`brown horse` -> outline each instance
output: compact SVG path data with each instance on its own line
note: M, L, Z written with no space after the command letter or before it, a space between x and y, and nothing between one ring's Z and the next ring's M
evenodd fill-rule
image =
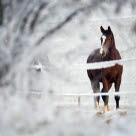
M122 74L123 70L123 66L118 64L115 64L117 65L111 67L98 69L92 70L87 70L87 72L89 79L90 79L92 88L94 93L99 93L100 91L100 82L103 84L102 93L105 93L109 91L113 83L114 83L115 87L115 92L119 92L121 81ZM99 48L94 51L89 56L87 60L87 63L92 63L96 62L109 61L122 59L117 49L116 48L115 43L114 36L110 27L109 25L107 30L106 30L101 26L100 28L102 33L101 40L101 48ZM103 98L104 104L104 112L106 112L110 110L110 107L108 103L109 96L105 95L101 97ZM97 111L99 111L99 102L100 96L96 96L94 99L95 103L95 108L96 106ZM119 104L120 96L119 95L115 95L116 106L117 110L119 108Z

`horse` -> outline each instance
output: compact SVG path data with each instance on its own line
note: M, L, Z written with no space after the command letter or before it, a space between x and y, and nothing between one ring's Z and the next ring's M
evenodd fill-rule
M123 70L123 66L119 64L117 64L115 65L110 67L98 69L88 69L87 72L88 76L90 80L92 89L94 93L100 93L100 83L102 83L103 87L101 91L101 93L107 93L110 89L111 87L114 82L115 92L119 92L121 83ZM116 47L115 42L114 36L110 26L109 25L107 30L105 30L101 25L100 29L102 33L102 35L100 39L101 43L101 48L98 48L92 52L89 56L87 60L87 63L94 63L108 61L116 60L120 60L121 58L120 54ZM104 104L104 112L106 112L110 110L110 107L108 103L109 99L109 96L107 95L102 95L102 97ZM98 112L99 110L99 104L100 96L96 96L94 97L95 107ZM116 107L116 109L119 109L119 103L120 97L119 95L115 95Z

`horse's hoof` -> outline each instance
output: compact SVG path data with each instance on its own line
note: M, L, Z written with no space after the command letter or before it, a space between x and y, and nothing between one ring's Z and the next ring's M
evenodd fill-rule
M96 109L97 112L100 112L100 109Z

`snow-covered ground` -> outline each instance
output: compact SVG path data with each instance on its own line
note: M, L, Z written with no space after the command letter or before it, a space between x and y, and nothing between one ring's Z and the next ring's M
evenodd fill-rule
M107 135L112 136L122 136L135 135L136 121L135 94L134 94L136 83L135 71L136 61L132 61L124 63L124 68L122 82L120 92L130 92L130 95L121 95L120 107L121 107L120 111L115 111L115 105L114 96L110 96L110 102L112 109L109 113L103 114L96 114L93 105L93 98L88 96L81 97L81 105L77 105L77 97L61 96L54 96L54 94L91 93L92 91L90 83L86 71L84 68L88 55L96 48L100 47L100 36L101 38L100 26L102 25L105 29L110 25L114 34L116 45L121 54L123 60L136 58L136 37L136 10L135 8L136 4L134 0L119 0L115 1L107 0L58 0L36 0L32 2L28 0L24 1L14 0L13 4L12 13L10 8L5 8L5 17L4 24L0 29L1 35L0 44L1 42L0 55L0 74L3 77L0 81L0 89L1 93L0 98L0 136L16 136L20 135L27 136L40 136L44 135L49 136L65 136L69 135L76 136L82 136L99 135L103 136ZM43 3L45 6L41 11L36 22L34 29L31 28L33 19L38 9ZM41 63L44 67L44 72L38 72L32 68L32 64ZM101 99L100 104L102 110L103 103ZM114 86L113 86L110 92L114 92ZM4 0L5 4L8 3L8 0ZM58 28L54 31L49 31L55 28ZM22 22L26 20L26 25ZM24 18L29 15L29 18ZM67 24L64 20L67 19Z

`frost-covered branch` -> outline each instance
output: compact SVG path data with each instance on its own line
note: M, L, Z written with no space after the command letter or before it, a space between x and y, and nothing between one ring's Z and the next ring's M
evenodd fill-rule
M65 25L68 23L81 12L85 12L84 11L89 9L92 5L88 5L84 7L82 7L77 9L71 13L66 17L65 18L63 21L58 24L53 28L48 31L40 38L36 44L37 45L41 44L44 40L56 32L60 29Z
M4 24L3 23L3 7L2 0L0 0L0 25Z

